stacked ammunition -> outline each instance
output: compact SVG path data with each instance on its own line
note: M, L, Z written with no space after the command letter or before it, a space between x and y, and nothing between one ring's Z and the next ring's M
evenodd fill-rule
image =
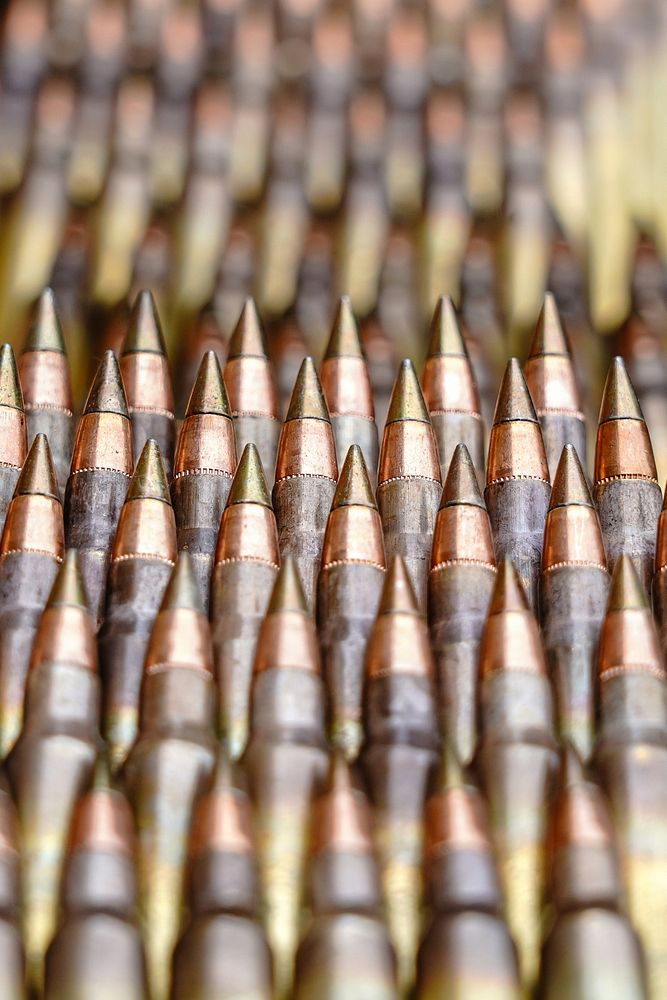
M0 1000L667 1000L667 498L667 41L667 4L650 0L5 0L0 29Z

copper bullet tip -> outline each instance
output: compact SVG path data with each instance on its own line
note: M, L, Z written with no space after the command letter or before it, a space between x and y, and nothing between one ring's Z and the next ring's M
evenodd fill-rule
M3 344L0 348L0 406L11 407L22 411L24 407L22 393L12 347L8 344Z
M33 443L27 456L15 488L14 496L41 494L52 498L60 502L60 494L55 470L47 437L40 433L35 436Z
M193 567L191 557L187 551L181 551L179 555L164 594L160 609L161 612L170 610L183 609L192 610L204 616L202 600Z
M400 363L399 370L394 385L387 415L386 424L390 424L394 422L410 420L430 424L430 418L413 364L410 359L405 359Z
M330 422L329 413L315 365L312 357L305 357L299 370L291 397L286 418L286 422L294 420L310 418Z
M363 793L355 783L350 767L341 752L335 752L332 756L325 791L315 803L311 847L312 854L317 855L326 851L349 852L360 854L371 854L373 850L370 811Z
M91 789L81 799L75 811L70 834L70 851L81 850L120 853L132 857L134 846L134 830L131 811L128 803L123 794L113 787L108 765L103 752L96 761Z
M511 559L507 556L499 563L497 577L489 609L489 616L512 611L530 611L521 579Z
M624 361L621 357L615 357L612 361L609 369L603 393L599 417L599 423L619 419L628 419L645 420L634 389L627 372Z
M104 413L116 413L129 419L127 400L117 359L113 351L107 350L102 357L93 380L84 408L84 415L97 412Z
M49 596L47 608L68 606L82 609L88 613L88 601L79 565L78 555L76 549L68 549Z
M552 854L571 845L583 845L605 849L610 849L613 839L612 827L602 794L597 786L587 779L582 761L573 745L567 740L562 753L559 780L559 789L554 806L549 839Z
M500 564L481 641L480 662L482 676L487 677L499 672L518 671L546 676L546 662L539 628L534 615L530 609L520 577L510 559L506 557Z
M246 298L240 315L229 342L228 353L228 358L234 358L244 356L250 356L268 358L265 333L254 298Z
M152 293L147 290L142 290L137 295L130 314L128 330L121 349L121 356L132 353L140 352L153 353L165 356L166 352L161 326L155 302Z
M246 794L239 786L239 776L225 749L220 748L209 791L198 802L194 815L191 842L191 857L197 858L212 852L242 854L252 854L254 850L251 809Z
M584 506L595 509L585 475L575 448L572 444L567 444L563 448L553 483L550 500L549 511L553 511L556 507L572 505Z
M364 358L357 322L353 313L350 298L345 295L340 298L334 319L331 333L324 356L324 360L342 357Z
M196 414L214 414L231 418L231 412L222 373L217 356L213 350L209 350L203 356L186 410L186 417Z
M560 763L559 784L562 789L566 789L572 786L576 786L587 781L583 762L574 745L571 740L566 740L563 746Z
M449 506L462 504L476 506L486 510L486 506L477 479L473 463L466 445L459 442L454 452L444 484L440 506L441 510Z
M445 740L443 746L442 752L438 767L435 784L438 791L447 791L453 789L466 787L470 782L458 756L454 748L449 741Z
M148 439L143 448L135 469L125 500L150 499L156 499L171 505L169 489L163 463L158 444L154 439Z
M437 357L442 355L468 357L466 345L459 324L454 306L449 296L441 296L436 305L430 327L430 336L427 357Z
M487 853L491 851L482 796L462 767L452 747L445 743L436 778L434 794L427 801L425 816L425 857L433 860L443 853L453 850L470 850Z
M378 616L398 613L409 614L421 617L412 584L404 562L401 556L396 555L390 563L384 584L378 612Z
M352 445L349 449L340 473L331 509L335 510L345 506L363 506L378 509L370 482L366 465L361 448L357 445Z
M256 447L251 441L245 447L235 473L227 502L228 507L234 504L245 503L255 503L273 509L260 456Z
M528 388L518 359L514 357L509 359L505 371L496 403L493 422L494 426L508 421L529 421L537 424L538 420Z
M528 354L529 359L545 355L553 355L570 357L571 351L562 325L554 296L551 292L547 292L538 319Z
M296 562L291 555L285 555L282 560L280 570L275 582L267 611L267 615L283 611L294 611L308 614L308 609Z
M51 351L66 354L64 339L55 301L55 297L51 288L47 287L43 291L36 302L31 323L28 331L23 349L24 352L41 351Z
M618 559L614 568L607 606L607 612L633 609L640 610L648 610L649 606L646 593L641 583L632 559L627 554L622 554Z

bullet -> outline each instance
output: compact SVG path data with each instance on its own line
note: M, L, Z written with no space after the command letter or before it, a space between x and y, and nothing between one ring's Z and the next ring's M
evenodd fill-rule
M259 904L260 893L250 803L227 759L225 751L220 751L210 790L199 801L194 815L190 847L188 900L190 917L174 955L172 1000L237 1000L242 996L258 1000L272 1000L271 955L260 919Z
M479 395L465 341L460 329L452 301L448 296L441 296L436 305L430 329L430 340L422 377L423 394L437 440L442 482L444 483L456 447L461 442L467 447L479 482L484 483L484 430Z
M633 560L644 589L649 590L653 576L656 536L662 498L648 429L622 359L618 357L611 362L603 394L596 441L594 498L598 509L609 567L612 572L621 553L629 555Z
M0 994L8 1000L22 1000L25 996L25 961L19 925L20 881L20 864L16 810L4 772L0 777L0 980Z
M544 944L539 995L542 1000L590 1000L595 997L644 1000L646 994L642 955L638 939L621 909L622 887L615 850L612 826L604 798L599 787L586 779L581 762L574 748L566 743L561 770L560 788L554 804L549 837L550 885L549 897L555 912L555 918Z
M571 350L561 322L554 296L549 291L545 297L524 367L525 378L541 427L550 476L552 482L564 446L569 443L575 447L584 467L586 466L586 426L577 384Z
M667 502L665 502L660 513L658 524L655 561L655 569L652 586L652 592L653 608L663 656L667 653Z
M154 299L150 291L145 290L138 293L131 312L127 331L120 353L119 364L127 396L128 408L131 421L134 461L138 461L147 440L154 439L158 445L168 479L171 479L175 433L173 388L160 321Z
M399 554L405 563L420 608L425 610L428 573L434 528L442 490L437 442L412 362L407 359L401 362L392 395L383 435L379 465L377 499L384 532L387 561Z
M124 795L109 783L105 765L101 760L98 765L92 789L83 796L74 814L63 880L61 922L45 957L45 1000L83 1000L94 997L104 1000L122 996L128 1000L147 1000L147 991L143 947L136 921L136 881L134 867L134 834L131 811Z
M379 446L372 391L368 368L361 344L359 332L349 299L344 295L339 301L330 336L320 370L322 388L329 411L335 440L338 466L342 465L352 444L361 448L371 482L376 483Z
M71 462L74 433L70 369L61 326L52 289L46 288L38 299L33 320L17 363L24 402L27 426L27 438L29 446L37 434L45 434L49 441L62 499L64 495Z
M64 555L64 536L63 515L59 489L47 439L43 434L37 434L25 462L9 507L0 545L0 756L4 759L15 743L23 725L25 687L33 644L40 619Z
M397 958L398 984L401 995L409 995L415 975L415 960L421 932L422 885L421 872L423 841L422 815L429 779L437 757L439 743L434 690L434 668L425 620L419 610L406 566L399 555L389 565L376 621L369 640L366 661L365 721L366 738L362 761L375 816L375 835L386 907L387 925Z
M207 351L202 360L177 441L171 493L176 520L178 549L190 551L204 610L208 610L211 571L221 516L228 498L236 465L236 447L231 413L219 364L214 351Z
M497 400L489 446L486 478L485 499L491 523L497 560L510 558L519 574L531 608L537 613L543 536L550 495L550 478L541 430L518 360L512 357L507 365Z
M281 431L277 458L273 502L277 522L281 554L294 556L309 608L314 608L326 522L335 492L338 473L334 436L325 399L312 358L306 357L301 364L294 386L286 418Z
M215 711L215 690L209 628L203 609L191 556L182 551L175 566L153 628L146 656L142 689L139 736L126 761L124 775L137 829L137 866L140 918L146 954L150 1000L165 1000L169 997L172 953L179 934L189 834L193 806L210 777L215 761L214 717Z
M472 759L477 743L477 701L479 677L479 647L496 578L495 557L490 523L471 456L465 444L458 444L451 460L435 525L428 586L428 614L431 644L435 662L437 698L440 727L460 762L467 765Z
M618 843L628 915L641 940L646 963L649 998L658 1000L667 994L667 942L663 930L667 923L667 742L667 687L658 636L636 568L629 556L621 555L614 570L606 616L601 633L598 666L600 727L594 762L608 798Z
M228 354L224 372L236 437L237 453L241 454L247 443L253 443L257 448L270 490L273 485L280 428L280 414L277 387L272 364L268 357L264 330L253 299L247 299L229 343Z
M489 808L489 818L505 901L505 915L518 952L523 997L530 997L538 974L541 938L541 906L544 883L544 841L548 820L548 801L558 761L553 732L552 696L537 622L530 609L517 571L507 557L499 564L497 580L480 648L481 689L480 694L482 735L477 760Z
M435 1000L442 997L455 997L459 1000L516 1000L520 994L516 950L502 916L503 901L483 797L463 771L452 747L446 747L434 788L427 801L425 815L424 880L430 919L419 950L416 1000Z
M357 787L343 757L335 753L324 793L316 801L313 812L309 876L311 917L297 952L294 996L295 1000L332 1000L336 997L372 997L376 1000L397 1000L394 957L382 916L382 897L378 867L374 856L370 810L363 792Z
M39 995L42 987L44 954L56 927L61 879L72 816L77 802L90 780L99 743L98 720L100 692L94 618L88 608L78 554L70 549L66 554L39 625L32 653L26 693L24 727L8 760L9 775L15 795L19 823L22 870L21 918L30 987Z
M67 546L77 548L81 571L90 609L99 628L103 617L106 580L116 528L133 469L131 427L124 388L115 354L106 350L100 363L87 398L83 414L78 423L70 472L65 495L65 529Z
M218 703L217 716L218 730L231 758L239 759L246 745L249 731L251 687L258 635L278 572L280 560L276 523L258 449L250 442L243 451L221 521L213 568L210 615Z
M352 444L342 468L326 527L318 585L317 617L324 678L329 698L330 722L330 738L349 761L357 758L363 739L362 713L365 653L368 639L376 618L385 576L386 563L381 523L361 447Z
M139 720L140 693L144 662L152 629L177 556L175 520L160 451L157 442L149 438L141 452L119 519L107 578L105 619L99 634L98 644L104 691L102 715L102 731L107 744L110 765L113 772L122 766L137 735Z
M596 715L596 668L598 640L608 598L609 578L599 519L574 445L568 443L564 448L554 479L544 537L540 606L542 610L543 639L553 689L558 733L562 740L571 741L584 762L590 758L594 746Z
M242 761L254 807L257 850L264 903L264 923L274 962L274 998L291 997L294 959L298 943L312 799L321 788L326 775L328 754L325 733L325 691L320 672L320 660L316 629L307 605L294 557L285 554L259 636L255 658L250 738Z
M10 344L3 344L0 348L0 531L4 525L7 510L15 489L27 452L27 444L26 421L23 398L13 352Z

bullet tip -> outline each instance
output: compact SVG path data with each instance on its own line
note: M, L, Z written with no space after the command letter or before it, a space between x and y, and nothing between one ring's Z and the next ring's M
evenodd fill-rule
M186 411L186 417L196 414L213 414L231 418L231 411L220 365L215 351L209 349L203 356L190 397Z
M55 297L51 288L47 287L43 291L36 302L32 319L24 345L23 352L42 351L51 351L66 354L64 339L55 301Z
M528 356L530 358L542 355L570 355L570 348L562 325L555 298L551 292L547 292L540 313L529 349Z
M57 478L47 437L41 433L36 435L27 456L17 482L14 495L40 494L52 497L60 502L60 496Z
M363 358L363 354L358 327L352 309L351 303L348 296L343 296L339 301L334 320L331 333L324 356L325 360L340 357L348 357Z
M554 479L550 499L549 510L566 505L580 505L595 508L590 492L576 449L572 444L567 444L563 448Z
M78 607L88 611L88 601L79 565L78 552L74 549L68 549L66 553L48 599L47 606L51 607L63 605Z
M436 305L430 327L430 334L428 352L429 357L441 355L467 357L467 351L464 339L458 321L453 303L449 296L441 296Z
M8 407L23 410L24 406L22 392L15 361L14 353L11 345L5 343L0 348L0 406Z
M451 789L464 787L469 784L465 771L457 754L450 741L445 739L438 769L437 782L437 787L438 791L446 791Z
M85 414L96 412L105 412L116 413L129 418L126 395L116 355L112 350L106 350L100 362L89 392L84 409Z
M478 482L474 466L469 452L465 444L459 443L456 447L450 463L442 493L440 508L458 504L474 505L486 510L485 503Z
M498 564L498 571L489 609L489 615L496 614L507 611L523 611L528 610L528 604L523 586L517 570L508 556Z
M357 505L377 509L376 503L363 454L359 445L352 445L349 449L340 473L332 505L332 510L345 506Z
M250 441L245 447L238 464L227 501L227 507L240 503L256 503L272 509L271 499L268 489L260 456L255 444Z
M266 339L261 319L254 299L250 297L245 300L241 313L229 341L228 358L235 358L241 356L267 357Z
M158 444L154 439L148 439L145 443L135 468L134 473L126 497L126 501L141 499L156 499L171 504L169 489L163 463Z
M624 553L618 559L614 568L608 600L607 612L628 609L637 609L648 610L647 596L643 587L632 559Z
M400 365L393 389L386 420L387 424L398 421L409 420L430 423L430 418L413 364L410 359L404 359Z
M305 357L302 363L297 376L291 397L287 414L286 421L308 418L330 421L329 413L315 365L312 357Z
M518 359L514 357L508 361L498 395L493 421L494 425L505 421L522 420L538 423L538 421L530 394Z
M166 352L161 325L153 295L149 290L142 290L137 295L130 314L128 329L121 351L122 355L137 352L155 353L164 356Z
M281 566L272 591L267 614L283 611L295 611L308 613L308 608L298 570L296 562L291 555L287 555L282 558Z
M643 414L624 362L621 357L614 357L609 369L603 393L599 417L600 424L609 420L627 418L643 420Z
M405 564L401 556L395 555L389 566L383 588L378 613L379 615L397 612L404 612L419 615L418 607L413 587Z
M161 611L176 609L189 609L204 615L202 600L189 551L182 550L179 554L163 597L161 605Z
M560 770L560 787L563 789L586 782L586 776L583 762L572 741L568 739L564 743L561 755Z

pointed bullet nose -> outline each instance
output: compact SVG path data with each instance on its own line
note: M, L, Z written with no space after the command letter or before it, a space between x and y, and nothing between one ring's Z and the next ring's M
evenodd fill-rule
M117 413L129 419L126 395L116 355L113 351L109 350L104 353L100 362L91 386L84 409L84 413L102 412Z
M266 339L261 319L254 299L249 297L245 301L240 315L229 342L228 358L234 358L242 356L250 356L267 358Z
M54 293L51 288L47 287L42 292L35 306L32 321L23 347L24 352L37 351L51 351L65 354L66 350L60 320L57 312Z
M203 356L190 397L186 411L186 417L196 414L211 414L231 417L231 412L221 369L217 356L213 350L209 350Z
M538 421L530 394L519 362L517 358L511 358L507 364L498 396L493 421L494 425L507 421L520 420L538 423Z
M0 406L11 407L22 411L24 407L23 398L12 347L8 344L3 344L0 348Z
M130 315L128 330L121 351L122 355L137 352L155 353L164 356L166 352L162 330L155 302L152 293L147 290L142 290L137 295Z
M560 317L554 296L551 292L547 292L544 301L530 346L528 356L530 358L546 354L553 355L570 355L570 348L561 323Z
M161 604L161 611L176 609L189 609L204 615L202 600L190 554L186 551L181 551L174 567Z
M398 421L411 420L430 424L430 419L417 376L411 359L404 359L400 365L393 389L386 421L387 424Z
M610 420L627 418L643 420L644 418L634 388L628 375L624 361L621 357L614 357L609 369L603 393L599 417L599 424Z
M395 555L389 566L384 584L380 602L378 614L382 615L397 612L401 612L420 615L413 587L405 564L401 556Z
M75 549L68 549L53 586L47 604L48 608L63 605L78 607L88 611L88 601L80 569L78 554Z
M359 505L377 509L376 503L362 451L358 445L352 445L349 449L340 473L332 505L332 510L345 506Z
M148 439L143 448L135 469L126 498L126 501L147 498L155 499L171 504L169 489L163 463L158 444L154 439Z
M309 418L330 421L329 413L315 365L312 357L305 357L301 365L294 386L287 414L286 421Z
M489 609L489 616L508 611L528 611L529 607L523 586L517 570L509 557L505 557L503 561L499 563L496 581Z
M439 764L436 785L437 790L441 792L456 788L462 788L469 784L464 769L458 756L452 744L447 740L445 740L441 757Z
M582 760L574 744L571 740L565 740L561 754L560 771L560 787L563 789L578 785L586 782L587 778Z
M17 483L14 495L39 494L52 497L59 501L60 497L57 478L47 437L40 433L35 438L26 458Z
M235 473L227 502L227 507L240 503L256 503L272 509L271 498L269 493L259 452L254 444L250 441L245 447Z
M459 443L456 448L452 457L444 486L441 500L440 509L451 505L462 504L477 506L486 510L485 503L480 489L471 456L465 444Z
M349 297L344 295L339 301L324 358L326 360L339 357L348 357L363 358L363 352L358 328Z
M430 335L428 351L428 357L434 357L440 355L467 357L467 350L452 301L448 296L441 296L436 305L430 328Z
M296 562L291 555L285 555L282 560L280 570L275 582L268 607L267 614L283 611L296 611L308 614L308 609Z
M637 609L648 610L648 603L646 593L641 583L632 559L627 554L622 554L617 561L613 573L607 608L607 612L628 609Z
M563 448L553 483L549 507L549 511L559 506L572 505L579 505L594 508L592 499L585 475L575 448L572 444L567 444Z

